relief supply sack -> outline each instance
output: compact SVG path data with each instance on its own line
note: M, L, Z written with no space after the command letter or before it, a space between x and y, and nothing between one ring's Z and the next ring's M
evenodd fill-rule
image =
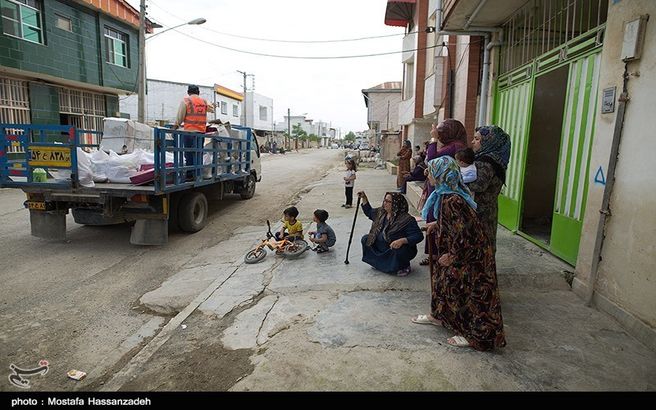
M85 187L90 188L95 186L93 179L93 173L91 167L91 163L90 154L87 153L80 148L77 148L78 177L79 184Z

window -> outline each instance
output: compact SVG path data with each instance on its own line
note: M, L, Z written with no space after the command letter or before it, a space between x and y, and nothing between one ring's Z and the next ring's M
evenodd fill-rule
M55 24L57 28L71 32L73 31L72 28L72 22L70 18L56 14L55 15Z
M60 88L59 91L60 115L63 123L87 130L102 131L103 127L103 122L106 112L104 95L72 89ZM97 134L86 134L82 136L84 144L97 144Z
M267 107L259 105L259 119L262 121L267 121Z
M407 63L406 62L405 73L404 89L403 98L404 100L408 100L414 96L414 89L415 85L414 81L414 63L411 62Z
M43 34L42 29L40 3L36 0L0 0L2 20L3 33L12 36L36 43L43 44Z
M238 117L239 115L239 108L237 104L233 104L233 115L234 117Z
M30 124L30 115L28 83L23 81L0 77L0 123ZM7 151L11 153L23 152L18 141L12 141ZM4 130L7 132L15 132L18 130Z
M128 36L125 34L105 26L104 35L105 35L106 55L106 60L108 63L128 68Z
M227 102L223 101L221 103L221 114L226 115L228 114Z

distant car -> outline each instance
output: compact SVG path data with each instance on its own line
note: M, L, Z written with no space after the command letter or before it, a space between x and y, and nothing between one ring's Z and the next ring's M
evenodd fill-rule
M339 147L339 145L335 143L332 143L330 147L332 149L338 149Z
M362 150L369 150L369 146L368 143L362 143L361 145L360 143L359 149Z

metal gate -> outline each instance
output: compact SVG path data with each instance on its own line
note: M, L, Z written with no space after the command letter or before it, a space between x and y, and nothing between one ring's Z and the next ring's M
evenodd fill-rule
M597 53L573 62L570 66L567 100L565 110L559 160L551 239L551 252L572 264L576 264L589 180L589 166L592 141L594 133L595 115L597 111L599 74L601 54Z
M493 121L511 135L512 149L506 184L499 197L499 223L515 233L519 228L523 206L524 178L534 93L536 78L558 67L569 66L569 75L559 153L554 210L549 244L539 243L544 247L570 264L575 265L577 257L589 181L589 164L598 100L598 90L601 48L604 24L539 57L529 64L504 75L497 80Z
M521 200L526 150L527 144L534 85L534 81L531 75L531 66L513 73L499 81L495 107L495 123L505 130L512 137L511 155L506 178L506 184L502 189L499 199L499 222L509 229L514 231L518 229L521 206Z

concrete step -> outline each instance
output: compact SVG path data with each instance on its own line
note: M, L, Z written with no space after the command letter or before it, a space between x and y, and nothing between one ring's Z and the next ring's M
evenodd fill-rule
M391 162L387 162L386 165L388 172L392 175L397 175L398 170L398 166L394 164Z
M418 209L418 204L422 194L423 190L424 182L413 181L407 183L406 193L406 197L408 201L410 206L416 208L418 212L422 212Z

